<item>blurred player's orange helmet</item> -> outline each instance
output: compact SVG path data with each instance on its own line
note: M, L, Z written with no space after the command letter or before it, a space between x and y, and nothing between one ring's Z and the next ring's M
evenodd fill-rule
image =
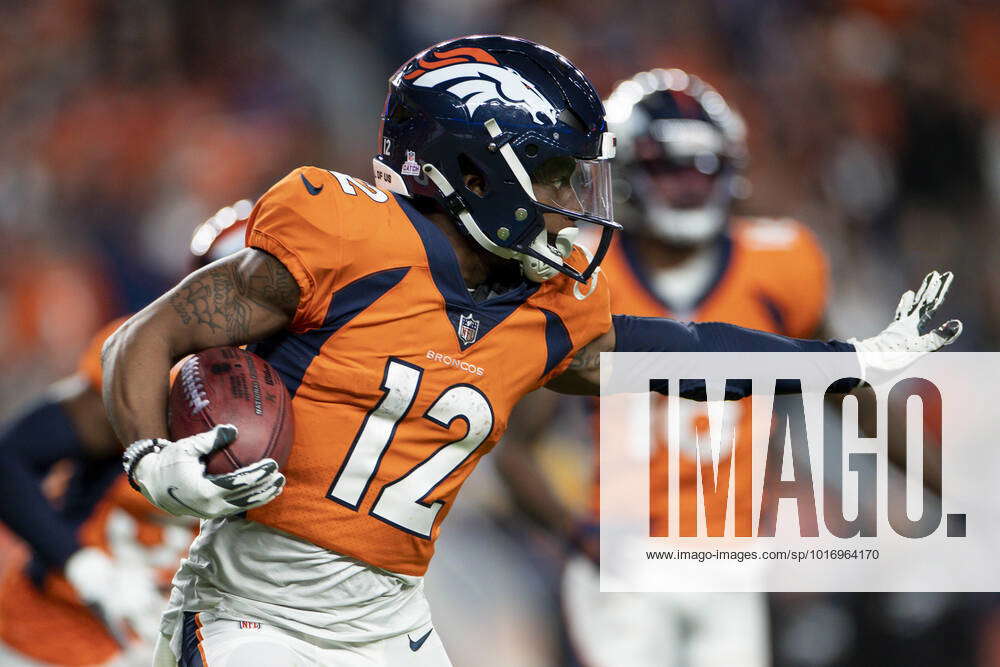
M618 194L648 231L668 242L679 245L696 245L712 239L724 230L734 197L740 195L746 186L741 171L746 162L745 125L739 115L729 107L718 92L698 78L677 69L658 69L640 73L618 85L606 102L609 127L618 137L618 175L623 186Z
M191 261L189 270L194 271L210 263L236 252L245 247L245 233L247 221L254 205L250 200L245 199L223 208L196 228L190 243Z

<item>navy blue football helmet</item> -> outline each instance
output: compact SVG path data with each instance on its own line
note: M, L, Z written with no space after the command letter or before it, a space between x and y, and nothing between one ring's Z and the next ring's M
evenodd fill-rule
M608 123L618 138L617 168L627 187L620 187L616 193L624 197L640 217L639 222L649 231L670 243L681 245L695 245L709 241L724 230L734 198L745 194L746 182L742 175L747 156L745 123L716 90L697 77L678 69L658 69L639 73L618 85L606 102ZM654 186L656 175L680 169L692 169L714 179L710 195L702 201L682 205L665 200Z
M540 282L561 272L585 283L600 263L618 225L612 218L610 159L614 156L614 137L607 130L602 102L588 78L560 54L527 40L497 35L467 36L438 44L414 56L391 77L379 139L380 154L373 160L377 185L408 197L430 197L460 222L458 226L489 252L520 262L527 278ZM601 242L588 267L580 273L565 263L577 231L575 227L560 231L552 245L548 240L543 215L547 211L603 226ZM539 202L532 184L555 182L559 192L570 192L557 202ZM467 188L465 175L478 175L484 188Z

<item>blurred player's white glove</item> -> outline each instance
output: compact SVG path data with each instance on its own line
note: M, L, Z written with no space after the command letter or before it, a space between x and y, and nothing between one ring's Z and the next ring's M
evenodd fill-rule
M237 428L230 425L219 425L211 430L172 442L159 439L137 441L128 448L123 457L123 465L131 483L152 503L167 512L176 515L189 515L204 519L226 516L257 507L271 501L281 493L285 480L274 460L267 458L227 474L207 475L202 458L232 443L237 437Z
M159 633L160 618L165 602L163 597L156 588L154 573L150 569L114 560L101 550L93 547L86 547L79 550L68 559L64 568L64 574L81 599L101 620L119 645L124 649L131 643L126 629L130 628L145 642L153 646Z
M887 373L899 370L909 365L922 356L954 342L962 332L962 323L958 320L950 320L929 333L921 334L920 329L929 321L947 293L953 278L951 271L940 275L936 270L928 274L917 292L908 291L903 294L896 309L894 320L880 334L864 340L848 339L856 348L865 378L871 378L872 373Z

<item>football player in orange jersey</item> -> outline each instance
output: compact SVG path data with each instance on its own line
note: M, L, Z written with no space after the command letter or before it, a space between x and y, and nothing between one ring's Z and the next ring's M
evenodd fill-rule
M260 198L249 220L248 248L196 272L123 325L105 344L105 403L118 436L131 444L122 460L132 484L156 505L170 512L204 518L200 533L176 577L157 652L157 664L210 665L332 664L343 665L449 665L448 658L433 626L421 585L441 524L473 466L500 440L515 402L541 385L572 393L597 393L600 351L684 350L855 351L863 373L902 365L951 341L961 330L956 320L922 336L918 330L946 293L952 276L931 273L918 294L908 293L894 323L884 333L857 343L798 340L723 324L682 324L663 318L612 316L608 286L595 272L618 226L611 218L609 161L615 148L599 97L586 76L559 54L529 41L503 36L471 36L436 45L407 61L391 78L375 163L376 187L348 175L308 166L295 170ZM210 347L246 343L278 369L292 396L296 439L284 470L267 459L225 475L206 475L201 457L230 443L238 434L230 424L173 443L165 438L166 372L177 358ZM577 219L604 229L594 256L574 244ZM887 362L879 352L891 347L899 353ZM748 386L733 386L733 396L747 395Z
M643 72L620 84L606 102L609 125L618 138L619 201L625 200L618 217L625 224L600 269L610 284L612 312L700 321L721 321L797 337L813 337L820 327L826 300L827 273L824 254L807 228L792 219L737 218L732 213L733 200L743 184L741 169L746 159L744 122L712 87L681 70ZM587 665L768 665L767 609L764 594L600 595L597 566L597 474L592 477L591 516L579 520L549 489L534 454L546 422L530 413L551 408L551 396L526 401L515 413L521 424L537 426L534 432L516 427L499 454L497 465L521 506L532 516L578 549L566 566L563 590L567 625L575 649ZM651 471L651 535L667 535L666 442L657 441ZM697 508L699 478L696 460L682 450L678 492L696 499L683 507ZM735 447L750 447L750 412L745 400L726 404L726 417L739 425ZM732 450L720 452L719 483L727 486ZM679 517L683 533L696 534L696 517L682 512ZM694 409L689 429L705 428L706 412ZM725 523L725 514L717 512L705 520ZM666 414L665 397L659 397L661 414Z
M120 469L121 447L107 419L101 399L101 349L105 340L126 318L114 320L96 334L82 356L76 374L52 386L46 397L4 428L0 441L5 463L0 469L0 484L4 490L0 519L30 547L30 553L8 564L0 577L0 665L48 665L148 664L158 632L157 618L165 603L163 592L193 536L193 522L164 514L132 491ZM245 221L253 205L245 200L224 209L197 229L191 244L193 270L242 247ZM64 492L52 503L42 494L42 482L58 461L69 460L73 466Z

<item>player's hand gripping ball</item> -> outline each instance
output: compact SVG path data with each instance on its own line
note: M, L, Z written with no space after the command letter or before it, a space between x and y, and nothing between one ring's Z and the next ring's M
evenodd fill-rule
M236 348L220 347L205 351L185 360L171 390L169 405L169 427L172 439L139 439L124 451L122 462L130 483L155 505L168 513L208 519L226 516L258 507L271 501L281 493L286 480L278 468L287 462L293 437L289 395L274 369L255 354Z
M290 397L280 377L273 367L257 355L242 349L231 347L216 347L189 357L182 365L170 392L169 405L169 426L171 439L175 441L210 430L216 425L231 424L237 427L238 435L235 441L205 456L206 473L214 475L229 473L266 458L274 459L281 468L288 461L293 437L293 425Z

